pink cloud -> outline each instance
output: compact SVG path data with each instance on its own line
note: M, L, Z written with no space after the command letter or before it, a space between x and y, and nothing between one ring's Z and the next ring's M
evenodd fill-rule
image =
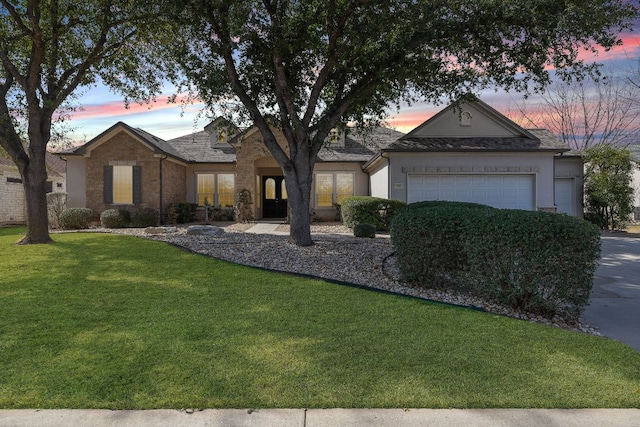
M100 117L112 117L136 114L146 113L152 110L162 110L180 107L180 100L173 102L169 102L170 96L159 96L155 102L139 104L137 103L131 103L127 108L123 101L112 101L96 104L84 104L76 111L71 114L73 119L88 119Z

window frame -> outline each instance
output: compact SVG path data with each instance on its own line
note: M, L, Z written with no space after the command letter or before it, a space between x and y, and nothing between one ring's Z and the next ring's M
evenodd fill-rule
M138 165L135 165L135 162L122 161L114 161L107 165L103 165L103 203L106 205L116 205L127 206L142 204L142 167ZM116 202L114 199L115 188L114 167L121 167L131 167L131 195L131 201L124 202L120 201Z
M200 204L201 195L212 196L212 200L209 206L219 208L223 208L228 207L229 196L231 196L231 206L235 206L235 174L232 172L207 172L204 171L200 172L196 172L195 187L195 203L200 207L206 206L204 204ZM200 193L200 176L213 176L212 185L213 194L209 192L205 193ZM225 192L220 191L224 181L219 178L222 176L227 176L231 177L232 181L231 191ZM226 196L224 199L225 204L221 204L221 196Z
M341 201L345 198L355 195L355 173L344 171L321 171L314 174L314 208L319 209L332 209ZM319 193L318 188L320 182L319 175L331 176L331 206L323 205L319 205L319 196L329 193ZM351 194L342 193L338 193L338 177L341 175L350 176L351 180Z

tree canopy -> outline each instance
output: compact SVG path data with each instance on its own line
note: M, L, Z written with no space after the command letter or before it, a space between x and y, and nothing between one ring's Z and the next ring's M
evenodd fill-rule
M108 84L138 97L159 90L158 68L140 62L143 39L139 36L158 15L153 6L133 0L0 0L0 143L17 165L23 180L26 195L27 231L22 243L42 243L51 241L48 232L45 184L46 178L45 153L52 134L52 126L64 111L65 103L71 99L78 87L92 85L100 77Z
M582 157L585 163L585 217L603 229L615 230L621 228L629 218L634 209L634 191L631 185L633 172L638 165L632 158L629 150L624 148L618 148L603 144L586 149Z
M438 102L445 98L458 100L482 88L493 86L520 91L542 88L550 82L549 68L570 69L573 74L589 66L577 57L581 49L609 48L619 43L618 35L638 12L634 6L622 0L579 2L568 0L474 0L311 0L307 1L279 0L182 0L168 1L171 17L176 23L174 44L168 57L181 65L182 71L202 99L215 109L225 106L234 113L242 112L260 131L266 145L282 169L287 185L291 209L291 238L299 245L311 244L308 209L313 168L317 154L331 129L347 122L361 123L383 117L390 103L421 100ZM277 144L270 125L277 126L288 140L288 153Z

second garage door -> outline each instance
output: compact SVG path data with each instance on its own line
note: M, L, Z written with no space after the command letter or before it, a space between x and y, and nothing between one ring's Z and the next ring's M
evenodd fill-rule
M479 203L499 208L534 210L534 175L502 175L498 174L490 175L445 175L412 174L408 175L408 203L429 200L443 200Z

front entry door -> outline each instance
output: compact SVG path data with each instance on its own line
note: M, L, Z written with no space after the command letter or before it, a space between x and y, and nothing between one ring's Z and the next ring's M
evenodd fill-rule
M287 217L287 193L283 176L264 176L262 180L263 208L263 218L283 218Z

